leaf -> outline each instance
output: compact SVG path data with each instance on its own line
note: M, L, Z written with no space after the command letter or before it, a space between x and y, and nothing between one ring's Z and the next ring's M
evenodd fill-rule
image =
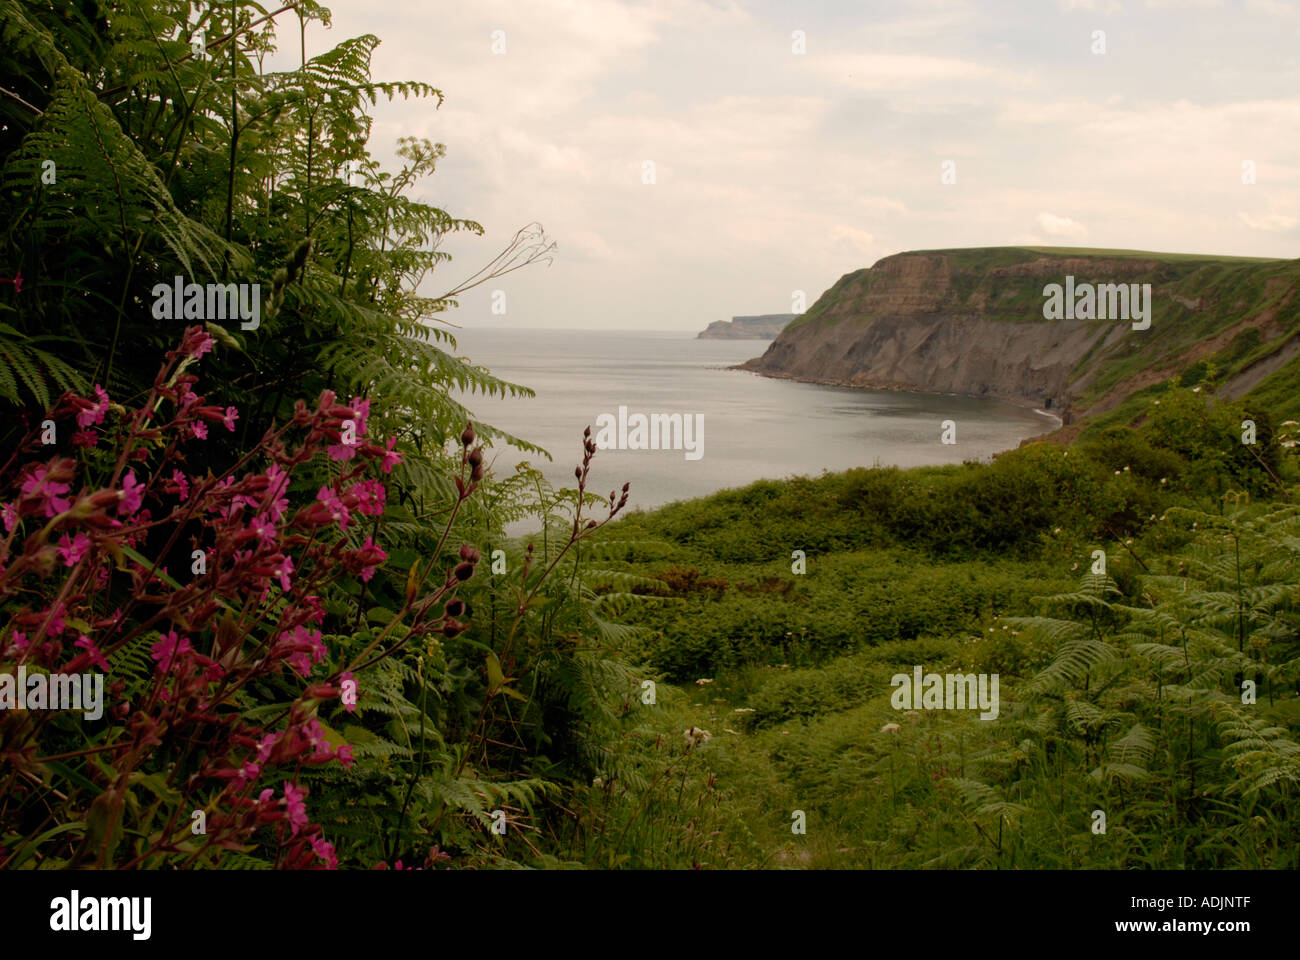
M219 342L224 346L230 348L239 352L243 352L239 341L234 337L223 327L211 321L206 321L205 325L208 332Z
M383 607L374 607L367 611L366 618L369 622L383 625L389 623L395 616L395 612Z
M153 569L153 574L173 589L182 589L181 585L158 565L156 569L153 562L132 548L121 544L119 549L128 557L143 566L146 571Z
M486 662L489 685L489 695L495 695L506 681L500 662L495 652L489 652L486 657Z
M419 577L418 579L419 561L418 559L411 564L406 585L406 601L408 604L412 603L415 597L418 587Z
M334 730L326 724L318 719L317 722L326 739L330 746L336 750L341 747L349 745L348 741L338 732Z

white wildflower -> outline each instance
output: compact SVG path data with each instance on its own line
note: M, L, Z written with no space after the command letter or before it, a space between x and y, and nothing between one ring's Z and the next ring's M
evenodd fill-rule
M695 747L708 742L712 737L711 733L698 727L692 726L684 731L684 736L688 749Z

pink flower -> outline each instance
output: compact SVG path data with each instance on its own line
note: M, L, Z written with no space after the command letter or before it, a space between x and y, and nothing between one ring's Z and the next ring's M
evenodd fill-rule
M17 509L13 503L6 503L0 506L0 522L3 522L6 533L12 532L18 521Z
M228 431L234 432L234 424L238 417L238 412L236 407L232 406L228 406L222 419Z
M300 828L307 825L308 819L304 800L308 792L304 789L298 789L291 782L284 781L285 801L291 827L291 835L296 836Z
M347 526L350 519L350 513L348 509L334 492L327 487L322 486L318 492L317 500L323 503L330 512L330 518L339 524L341 530L346 531Z
M193 392L189 381L182 381L179 388L177 400L181 409L185 410L199 402L201 398Z
M247 762L242 766L238 775L235 779L237 784L242 787L255 780L260 775L260 767L257 763Z
M179 638L176 632L172 630L162 634L159 641L151 646L151 656L154 660L159 662L158 670L163 671L169 670L176 657L182 654L193 652L193 648L188 638Z
M133 470L128 470L123 480L122 501L119 510L119 516L130 516L139 511L142 501L144 486L138 482Z
M74 432L70 440L71 444L76 447L89 448L97 447L98 434L93 430L82 430Z
M335 757L343 764L345 768L350 769L354 762L354 758L352 754L352 745L344 745L339 747L335 753Z
M39 498L44 508L46 518L51 518L70 509L70 500L59 495L68 492L69 484L45 480L49 470L44 466L38 466L27 480L21 485L21 494L26 497Z
M273 518L277 521L281 519L288 508L288 500L284 495L287 491L289 480L287 473L278 466L273 464L267 471L265 475L269 483L265 494L270 501L270 508Z
M213 345L215 341L213 337L204 332L198 332L195 336L190 345L189 356L195 359L199 359L212 350Z
M301 676L306 677L309 675L312 669L312 664L308 654L304 651L299 651L293 653L286 658L286 661L292 669Z
M356 415L354 419L357 424L357 432L359 436L364 436L367 431L367 423L370 410L370 403L369 399L364 399L354 396L348 406L355 411Z
M99 666L107 673L111 668L91 639L83 634L73 645L84 650L90 655L91 662Z
M288 592L291 588L290 576L295 568L291 557L285 556L281 564L273 570L273 574L278 578L283 591Z
M360 501L356 509L365 516L380 516L383 512L386 499L386 492L384 486L378 480L369 479L358 482L352 489Z
M270 756L273 749L278 739L278 734L271 733L266 735L258 742L257 763L265 763Z
M260 541L268 545L274 543L277 531L274 522L269 519L265 514L258 514L250 524L249 529L256 534Z
M313 835L309 841L313 851L326 863L326 869L331 870L337 869L337 858L334 847L328 842L318 835Z
M89 545L89 539L84 533L78 532L71 540L66 533L62 535L59 542L58 551L62 558L65 566L72 567L84 557Z
M179 499L182 503L188 498L190 491L190 486L188 480L185 475L181 470L177 469L173 471L173 481L179 489Z
M389 437L387 444L387 452L385 452L381 466L384 473L391 473L392 467L399 463L403 462L403 456L395 451L396 437Z
M76 419L79 426L84 428L102 423L109 406L109 396L100 385L96 383L94 390L97 399L93 406L78 413Z
M371 536L367 536L359 555L364 565L361 570L360 575L363 581L368 582L372 577L377 566L386 561L389 557L382 548L372 542Z
M308 629L299 624L290 632L286 631L281 634L281 641L299 648L287 658L290 665L301 675L305 677L311 672L313 665L320 662L328 652L323 642L321 630Z
M332 756L332 749L317 718L311 718L303 726L303 730L307 737L309 746L314 750L311 759L315 761L326 761Z
M197 421L192 424L190 428L194 437L201 439L206 439L208 435L207 427L206 424L201 421Z
M319 597L315 595L308 595L303 598L303 604L310 612L308 619L318 624L322 623L324 618L325 612Z
M27 636L26 632L14 631L11 638L13 646L20 651L26 649L28 645Z

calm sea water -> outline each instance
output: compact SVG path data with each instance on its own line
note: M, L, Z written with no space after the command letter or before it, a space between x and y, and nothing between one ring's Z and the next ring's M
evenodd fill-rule
M765 341L696 340L692 333L473 329L456 333L461 354L504 379L535 389L535 399L503 399L456 395L481 420L541 446L555 458L552 463L505 446L490 453L498 471L509 472L519 461L531 458L555 486L574 486L573 468L580 462L582 431L604 413L666 413L703 414L702 457L688 461L683 450L598 450L593 467L594 491L602 494L631 481L630 507L649 508L753 482L865 466L954 464L1015 447L1024 438L1051 430L1059 421L1045 414L998 400L820 386L773 379L724 368L763 353ZM941 444L942 420L957 422L956 445Z

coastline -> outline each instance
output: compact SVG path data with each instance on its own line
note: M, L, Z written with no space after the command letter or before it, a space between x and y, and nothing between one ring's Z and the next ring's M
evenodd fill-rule
M958 396L976 398L991 398L1003 401L1022 408L1027 408L1038 414L1056 421L1056 426L1042 437L1054 432L1065 426L1064 419L1058 414L1043 409L1034 401L1019 397L990 392L981 394L925 390L911 385L877 382L851 381L832 378L820 378L801 376L780 372L754 370L741 364L722 369L744 372L774 379L780 379L817 385L841 387L854 389L928 394L936 396ZM1037 437L1022 442L1029 442Z

